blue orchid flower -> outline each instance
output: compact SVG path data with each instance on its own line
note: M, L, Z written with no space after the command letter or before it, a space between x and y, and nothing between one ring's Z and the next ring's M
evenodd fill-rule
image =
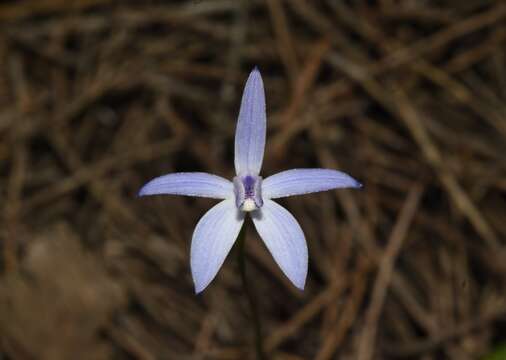
M259 71L256 67L251 73L246 83L241 103L235 138L235 163L236 177L231 181L215 175L199 172L173 173L158 177L145 184L139 192L139 196L163 194L181 195L214 198L223 200L208 211L199 221L194 231L191 244L191 270L196 293L203 291L216 275L237 238L247 213L251 214L252 220L260 236L282 271L295 286L302 290L305 284L308 267L308 253L306 241L302 230L296 219L284 208L272 200L273 199L328 190L338 188L358 188L362 185L344 172L327 169L295 169L284 171L263 179L260 174L264 153L266 130L266 114L263 82Z

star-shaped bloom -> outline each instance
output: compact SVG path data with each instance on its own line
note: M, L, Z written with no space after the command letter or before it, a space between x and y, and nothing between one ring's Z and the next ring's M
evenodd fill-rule
M281 172L263 179L260 174L264 152L266 132L266 114L263 82L259 71L255 67L247 80L242 98L235 137L235 164L236 176L231 181L216 175L200 172L173 173L158 177L148 182L139 192L139 196L163 194L182 195L222 199L222 201L210 209L199 221L194 231L191 244L191 270L196 293L201 292L213 280L238 236L245 219L246 213L250 213L254 224L264 243L283 272L296 287L302 290L305 284L308 267L308 253L306 241L302 229L291 213L277 203L273 199L339 188L359 188L361 184L345 173L328 169L293 169Z

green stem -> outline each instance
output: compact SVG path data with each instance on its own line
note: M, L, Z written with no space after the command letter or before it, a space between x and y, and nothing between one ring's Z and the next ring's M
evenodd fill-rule
M255 334L255 347L258 360L268 360L263 350L263 342L261 325L257 301L256 300L252 286L248 283L246 275L246 258L245 245L246 223L241 230L237 241L239 270L244 290L246 294L251 312Z

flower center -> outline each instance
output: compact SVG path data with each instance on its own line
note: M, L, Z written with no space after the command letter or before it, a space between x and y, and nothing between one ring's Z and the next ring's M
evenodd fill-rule
M233 179L234 189L236 204L237 208L243 211L248 212L255 210L259 208L263 205L263 200L261 194L261 185L262 179L260 176L248 175L243 176L237 176Z

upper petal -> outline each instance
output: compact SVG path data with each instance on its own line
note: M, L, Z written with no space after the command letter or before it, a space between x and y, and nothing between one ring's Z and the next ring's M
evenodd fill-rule
M266 120L265 97L263 83L260 73L256 67L249 76L244 89L237 125L235 139L235 167L237 175L244 175L249 174L254 175L258 175L260 171L262 163L265 145L266 127Z
M322 191L331 190L329 189L351 187L358 188L362 186L360 183L345 173L336 170L326 169L292 169L275 174L263 180L262 187L262 193L265 198L276 198Z
M233 199L227 199L212 207L199 221L194 231L191 246L191 270L196 293L198 293L205 289L209 283L213 280L235 241L244 222L244 213L240 212L236 207Z
M296 219L284 208L271 200L265 200L262 208L252 213L252 218L256 228L271 254L286 276L291 280L294 285L300 289L304 288L308 267L308 253L307 246L304 235Z
M228 180L215 175L201 172L190 172L186 173L173 173L158 177L153 179L143 186L139 192L139 196L161 194L168 194L194 196L222 199L233 197L233 184Z

